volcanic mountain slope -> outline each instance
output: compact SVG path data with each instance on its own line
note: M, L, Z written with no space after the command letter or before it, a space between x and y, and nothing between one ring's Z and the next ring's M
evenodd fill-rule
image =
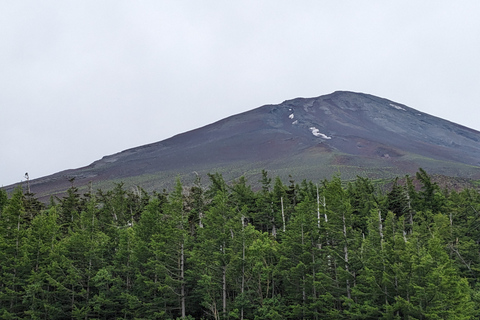
M375 178L384 178L414 173L422 166L428 173L480 179L480 132L421 112L399 103L367 94L348 92L335 92L315 98L300 98L289 100L277 105L267 105L219 121L201 128L177 135L163 141L130 149L101 159L85 167L61 172L31 181L31 190L39 196L62 192L70 186L68 179L75 178L76 187L91 183L98 188L122 181L129 185L139 185L147 190L160 189L173 181L175 176L182 176L191 181L195 174L204 175L209 172L220 172L228 180L244 175L252 182L256 182L262 169L266 169L271 175L286 178L291 174L297 181L305 178L315 181L340 173L343 178L348 179L360 175Z

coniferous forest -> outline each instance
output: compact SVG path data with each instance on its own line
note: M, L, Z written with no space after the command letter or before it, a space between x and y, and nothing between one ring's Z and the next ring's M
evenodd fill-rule
M359 177L354 181L346 182L337 177L319 182L284 183L278 178L273 179L264 171L258 188L253 188L243 177L228 185L220 174L211 174L206 187L199 179L186 188L179 180L171 191L147 193L140 188L128 189L120 183L110 190L90 190L82 195L74 184L62 198L53 198L48 205L38 201L34 195L19 188L10 195L0 189L0 319L341 319L472 319L480 316L480 193L475 190L451 191L441 189L424 170L420 169L415 178L405 177L394 181L387 189L377 187L370 179Z

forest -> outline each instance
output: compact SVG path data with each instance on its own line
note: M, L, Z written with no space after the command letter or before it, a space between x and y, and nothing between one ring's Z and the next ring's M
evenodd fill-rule
M365 177L343 182L340 176L320 181L284 182L263 172L256 188L243 177L227 184L221 174L211 174L205 184L198 178L187 186L178 179L173 190L148 193L140 188L126 188L121 182L110 190L94 190L92 186L82 195L74 183L64 196L51 198L50 203L41 203L25 186L9 194L0 188L0 319L428 319L472 319L480 316L480 286L477 280L480 275L480 193L473 189L455 191L440 188L423 169L419 169L415 176L395 179L384 189Z

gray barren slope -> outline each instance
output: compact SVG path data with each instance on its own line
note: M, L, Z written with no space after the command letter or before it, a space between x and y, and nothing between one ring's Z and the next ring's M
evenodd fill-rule
M228 181L244 175L254 183L263 168L285 179L290 173L297 181L306 178L317 181L337 173L348 179L357 175L367 175L373 178L388 178L396 175L413 174L420 166L431 173L480 179L480 132L421 112L399 103L367 94L348 92L336 92L316 98L300 98L289 100L277 105L266 105L247 112L232 116L201 128L186 132L159 142L134 148L105 157L85 167L61 172L31 181L31 189L40 197L49 194L61 193L70 186L68 179L75 178L75 184L81 187L91 183L96 187L104 187L122 181L129 185L139 185L148 190L160 189L168 185L177 175L193 180L193 173L204 175L209 172L221 172Z

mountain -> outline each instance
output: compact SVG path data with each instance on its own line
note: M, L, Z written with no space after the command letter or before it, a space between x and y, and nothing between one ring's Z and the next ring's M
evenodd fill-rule
M266 105L175 136L162 141L134 148L104 157L85 167L65 171L30 181L31 190L40 197L65 191L70 185L69 179L75 178L75 185L79 187L92 184L94 188L110 187L115 182L123 182L128 186L138 185L147 190L161 189L174 181L177 175L192 182L196 174L221 172L227 181L244 175L252 182L258 181L262 169L266 169L271 175L287 179L289 174L297 181L305 178L315 181L340 173L343 179L348 179L360 175L372 178L387 178L415 173L422 166L428 173L476 179L480 179L480 132L427 114L393 101L367 94L340 91L314 98L298 98L275 105Z

